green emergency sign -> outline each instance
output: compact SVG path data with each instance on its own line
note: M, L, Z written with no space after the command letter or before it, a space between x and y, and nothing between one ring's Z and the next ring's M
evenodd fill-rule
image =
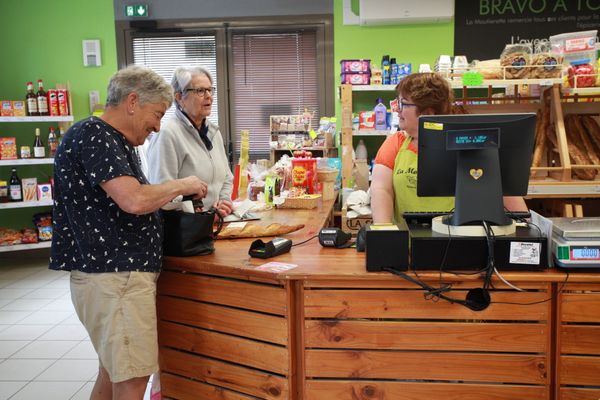
M137 4L133 5L127 5L125 8L125 16L128 17L148 17L148 5L142 4Z

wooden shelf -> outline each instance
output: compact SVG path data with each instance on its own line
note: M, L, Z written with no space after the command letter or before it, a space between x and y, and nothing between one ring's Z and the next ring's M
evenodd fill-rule
M74 116L20 116L16 117L12 117L0 117L0 122L70 122L74 121Z
M18 251L22 250L26 250L46 248L50 248L51 246L51 241L45 241L41 242L28 244L22 244L7 246L0 246L0 252Z
M391 135L390 130L378 130L370 129L372 130L366 129L361 129L357 130L354 130L352 133L353 136L386 136L386 137Z
M4 209L25 208L34 207L38 207L53 206L53 200L43 200L41 201L28 201L16 202L0 203L0 210Z
M282 151L291 152L300 150L315 151L324 151L336 149L336 147L303 147L299 148L295 148L291 149L283 148L272 149L270 150L278 151Z
M25 165L42 165L46 164L50 165L54 164L54 158L30 158L28 159L5 160L0 160L0 166Z
M465 86L468 88L487 88L490 86L498 88L504 88L516 85L529 84L527 85L538 84L544 86L550 86L563 83L563 78L556 78L554 79L495 79L483 80L482 85L472 86ZM394 91L396 86L397 85L352 85L352 91ZM452 88L459 89L464 87L462 79L449 79L448 81ZM582 89L596 89L597 92L600 88L580 88Z

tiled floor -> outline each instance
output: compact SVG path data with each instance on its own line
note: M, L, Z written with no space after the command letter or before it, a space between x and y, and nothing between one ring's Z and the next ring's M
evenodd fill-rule
M98 368L98 359L87 334L76 315L70 298L69 285L69 274L48 270L47 265L48 251L25 253L0 253L0 400L8 399L13 400L64 400L68 399L79 400L88 399L96 377ZM148 389L145 399L150 398Z

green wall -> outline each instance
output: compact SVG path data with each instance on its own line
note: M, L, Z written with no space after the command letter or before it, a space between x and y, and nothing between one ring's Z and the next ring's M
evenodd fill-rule
M342 6L343 0L334 0L334 68L336 103L336 115L341 124L341 107L338 88L340 83L340 59L371 59L371 63L380 66L382 56L386 54L396 58L397 63L412 63L413 72L417 72L419 64L424 63L430 64L432 68L437 57L442 54L454 55L454 22L442 23L375 26L343 25L343 13ZM389 101L393 97L393 93L360 92L353 95L353 112L373 109L378 95ZM374 157L378 146L384 138L365 138L370 158Z
M0 0L0 37L4 38L0 47L2 58L0 65L0 100L23 100L26 92L25 82L43 79L46 89L55 87L56 83L70 82L75 121L89 115L88 94L89 90L100 90L101 103L105 101L108 80L117 68L113 0L84 1L80 0L22 0L18 1ZM32 145L36 126L41 129L44 142L49 128L57 123L1 123L0 136L17 137L17 145ZM19 228L30 226L31 215L45 209L39 208L0 210L0 227ZM99 39L101 43L102 67L83 68L82 44L83 39ZM51 172L51 166L21 166L17 168L20 178L37 177L39 182L47 181L47 177ZM10 167L0 167L0 180L9 180Z

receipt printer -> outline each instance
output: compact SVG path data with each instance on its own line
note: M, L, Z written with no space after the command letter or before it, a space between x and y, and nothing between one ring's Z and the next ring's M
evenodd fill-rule
M365 241L366 247L366 268L368 272L374 272L381 271L385 268L390 268L404 271L408 270L409 264L408 259L409 249L408 228L403 219L400 223L394 224L371 224L366 227L366 237Z

